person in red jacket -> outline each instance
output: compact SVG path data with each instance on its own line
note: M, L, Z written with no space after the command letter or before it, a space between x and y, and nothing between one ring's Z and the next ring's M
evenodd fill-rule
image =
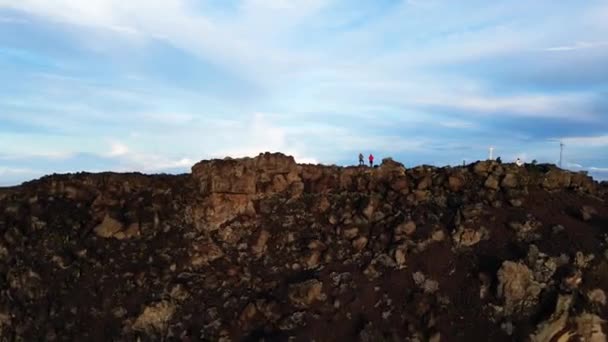
M370 153L369 158L370 167L373 167L374 157L372 153L371 155Z

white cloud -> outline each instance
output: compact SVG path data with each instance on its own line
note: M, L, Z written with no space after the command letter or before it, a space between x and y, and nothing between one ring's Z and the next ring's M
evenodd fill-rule
M439 122L439 125L445 127L449 128L462 129L469 129L478 127L478 125L474 123L469 121L457 120L450 120L448 121L443 121Z
M572 145L570 146L591 147L597 147L608 146L608 135L599 135L601 136L578 137L570 137L561 139L566 146Z
M117 157L126 155L129 151L129 149L125 144L118 142L113 142L110 147L110 151L108 152L108 156L113 157Z
M41 176L42 172L26 168L18 168L12 167L0 166L0 186L12 186L20 183L25 180L30 179Z
M578 169L582 169L584 167L580 164L568 162L566 162L565 165L566 168Z
M581 41L583 42L578 42L572 45L557 46L544 49L544 51L558 52L565 51L570 51L595 48L608 46L608 42L589 42Z
M340 14L322 11L331 8L333 0L242 0L229 18L197 11L191 2L184 0L153 2L142 0L94 0L86 1L58 0L51 2L43 0L0 1L0 5L25 11L74 25L107 29L121 35L146 37L150 39L163 39L175 46L230 69L259 85L271 88L269 92L281 98L286 79L293 84L312 84L329 98L324 109L331 105L344 106L355 99L367 102L407 105L423 105L452 107L466 111L496 113L533 117L571 117L572 108L585 100L568 95L538 95L490 96L483 93L483 85L475 84L467 90L467 79L452 80L443 75L427 75L419 69L528 50L547 37L542 32L499 22L474 30L463 27L463 21L487 22L488 18L501 19L506 11L503 6L476 9L467 12L465 18L440 21L436 28L430 29L424 24L437 18L440 7L450 5L434 2L423 8L404 3L378 23L373 22L361 29L346 30L332 38L323 39L312 48L303 48L289 43L291 33L297 33L304 21L320 13L325 21L332 22ZM431 33L437 32L439 37L422 44L409 34L421 25ZM388 32L396 36L403 31L392 50L377 48L378 37ZM595 46L604 42L583 42L573 45L577 48ZM578 120L588 119L593 114L581 113L579 108L574 115ZM569 48L568 46L559 46L552 49ZM402 20L406 15L413 20Z
M219 149L211 154L212 157L222 158L227 156L234 157L253 157L263 152L281 152L293 156L298 162L309 163L318 163L318 159L307 155L298 148L297 144L292 143L289 139L289 134L288 130L276 124L274 124L267 118L271 115L256 112L248 122L241 123L243 129L236 129L242 133L233 143L233 147L219 147Z
M37 172L33 170L25 168L16 168L6 167L0 166L0 176L4 176L23 175L29 175L36 174Z

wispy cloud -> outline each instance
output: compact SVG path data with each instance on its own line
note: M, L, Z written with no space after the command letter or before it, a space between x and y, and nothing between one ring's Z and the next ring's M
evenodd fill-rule
M578 42L572 45L557 46L544 49L544 51L560 52L563 51L570 51L595 48L606 47L608 46L608 42L606 41L603 41L599 42Z
M0 143L5 154L30 156L56 153L65 157L63 161L91 169L152 170L180 169L189 162L210 157L254 155L265 150L294 154L299 161L348 162L361 150L407 158L408 163L452 163L485 158L487 145L500 143L503 159L521 156L556 162L555 146L545 147L547 137L562 137L580 165L606 165L600 149L605 146L608 129L605 94L608 85L606 5L597 0L582 4L526 1L459 3L443 0L424 1L268 0L203 1L92 0L86 1L0 0L0 38L0 64L4 82L0 82ZM51 159L42 158L46 164L28 164L22 157L6 167L46 170L43 166L61 167Z
M5 24L24 24L28 23L28 21L22 18L10 17L0 16L0 24L4 23Z
M566 145L581 146L588 146L597 147L608 146L608 135L603 135L599 136L579 137L570 137L561 139Z

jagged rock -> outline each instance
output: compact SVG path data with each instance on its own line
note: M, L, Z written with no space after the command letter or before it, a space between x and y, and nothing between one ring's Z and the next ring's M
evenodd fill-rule
M400 247L395 250L395 261L397 265L401 267L405 265L407 260L407 249L404 247Z
M535 280L541 284L548 283L555 273L558 267L558 265L555 258L550 258L546 255L540 252L536 246L532 244L529 247L527 258L527 263L528 267L532 270L533 274Z
M596 315L587 313L584 313L579 316L575 318L576 326L576 333L571 334L570 336L580 336L583 341L599 342L608 340L605 329L605 323L607 322Z
M296 312L284 318L279 324L279 329L285 331L293 330L299 327L301 327L305 326L305 320L306 312L300 311L301 312Z
M123 227L123 224L117 220L114 219L108 215L106 215L103 220L101 224L100 224L94 228L94 232L99 236L103 238L107 238L114 237L117 233L121 231Z
M584 312L578 316L570 317L570 311L573 301L572 296L560 296L553 314L548 320L539 324L538 329L535 334L530 336L530 341L535 342L566 341L571 341L575 338L580 341L599 342L608 340L604 329L605 321L596 315Z
M586 255L580 251L576 251L578 252L575 255L575 265L581 269L588 268L591 261L595 260L595 256L592 254Z
M477 203L477 204L465 206L460 212L463 218L466 220L476 219L477 218L483 214L483 204L481 203Z
M445 232L442 230L435 230L431 235L431 239L436 242L440 242L445 240L446 236L445 237Z
M420 273L419 271L412 274L412 279L413 277L414 282L418 287L422 287L426 279L425 275L421 272Z
M551 170L546 174L544 179L541 185L547 190L554 190L570 186L571 180L571 173L567 172L555 170Z
M511 199L509 202L513 207L517 207L518 208L523 206L523 201L520 199Z
M163 301L146 307L143 311L137 318L132 326L132 330L144 332L151 335L159 334L163 334L167 331L168 324L176 310L175 305L167 301Z
M256 307L258 312L269 321L273 323L277 321L281 318L280 309L278 303L274 301L269 301L264 299L256 300Z
M408 221L401 224L395 228L395 239L398 240L402 240L404 237L413 235L415 232L417 227L415 222L413 221Z
M413 278L415 284L426 293L431 294L436 293L439 289L439 284L437 281L429 279L421 272L420 273L419 271L412 274L412 278Z
M516 175L511 173L507 173L503 179L501 183L501 186L504 188L517 188L519 185L519 183Z
M572 295L560 295L556 304L555 311L548 320L539 324L537 331L533 335L529 336L532 342L544 342L568 340L571 336L569 331L565 329L569 316L569 311L573 301ZM565 336L565 340L561 338Z
M601 289L595 289L588 292L587 296L591 302L600 305L605 306L607 302L606 296L605 292Z
M268 240L270 239L271 235L268 231L264 230L263 229L260 233L256 242L252 247L252 251L256 256L260 256L266 251Z
M141 236L140 235L140 226L138 223L134 223L130 225L129 225L127 229L123 231L121 231L113 235L113 237L119 240L123 240Z
M190 293L186 290L182 284L178 284L173 287L170 292L170 297L174 300L178 302L183 302L190 297Z
M376 211L380 205L380 199L377 197L371 197L369 201L367 207L363 210L363 214L367 220L372 220Z
M597 210L594 208L590 206L583 206L580 211L581 217L584 221L589 221L594 217L592 216L597 215Z
M288 296L293 305L301 309L305 309L314 303L320 301L325 301L327 297L323 292L323 285L319 280L313 279L300 283L289 285L289 292Z
M420 190L427 190L432 184L432 178L429 176L424 176L419 182L417 186L417 189Z
M492 166L493 162L491 161L481 161L483 162L479 162L474 165L474 173L476 173L478 175L486 175L490 170Z
M354 228L346 229L343 231L343 235L345 239L351 240L358 236L359 232L359 229L355 227Z
M432 294L438 291L439 289L439 284L438 282L434 280L426 279L422 287L425 293Z
M541 291L541 287L534 279L533 274L529 268L523 264L510 261L505 261L498 273L499 284L497 288L497 296L504 299L504 311L507 316L515 314L520 314L526 316L533 307L537 304L539 295Z
M242 236L242 232L237 228L233 228L229 226L223 228L218 231L218 234L219 240L229 245L235 245L241 240Z
M219 246L212 242L204 242L200 243L195 243L193 248L194 253L191 259L191 263L193 267L199 267L210 264L209 263L221 258L224 256L224 252L222 250Z
M257 313L257 309L255 304L253 303L249 303L241 313L239 316L239 320L243 323L244 323L248 322L254 318Z
M415 191L414 192L414 196L417 202L420 203L425 203L429 201L431 196L431 192L430 191L422 190L417 190Z
M517 222L512 222L509 224L510 228L514 230L516 233L517 238L521 241L529 242L539 240L542 236L538 233L538 229L542 226L540 222L534 219L529 217L527 221L523 223Z
M368 239L365 237L360 237L352 242L353 247L356 251L360 252L364 250L368 243Z
M465 180L463 176L461 175L451 175L448 179L448 183L449 189L453 192L457 192L461 191L465 184Z
M497 178L493 175L490 175L486 180L484 184L485 187L492 190L498 190L499 188L499 182Z
M457 248L466 247L470 247L478 244L481 240L487 236L487 229L482 227L478 230L461 226L453 233L452 237L454 242L454 243Z
M219 229L223 225L242 215L254 216L256 213L251 196L240 194L228 194L220 193L218 194L212 194L205 198L202 204L196 207L194 211L195 223L198 229L204 231L213 231Z
M552 232L555 234L558 234L564 231L565 229L565 227L561 225L557 225L552 228Z
M309 269L313 269L319 267L319 266L321 262L322 252L318 250L313 250L310 254L306 259L304 262L308 270Z

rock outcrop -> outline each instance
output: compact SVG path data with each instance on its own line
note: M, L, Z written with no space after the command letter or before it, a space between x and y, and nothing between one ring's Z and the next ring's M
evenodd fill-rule
M550 165L516 165L485 161L458 168L417 167L409 169L387 157L378 168L300 165L287 155L266 153L254 158L203 161L193 166L192 173L179 176L105 173L54 175L0 191L0 341L79 340L283 341L296 340L424 341L606 340L608 276L608 184L595 182L584 173L570 173Z

